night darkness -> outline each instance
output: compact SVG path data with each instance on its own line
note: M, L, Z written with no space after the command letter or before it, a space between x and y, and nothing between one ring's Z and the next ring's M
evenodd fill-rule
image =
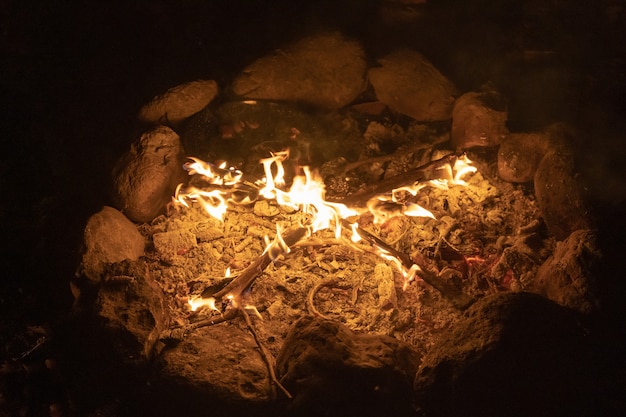
M376 19L377 1L276 1L216 0L101 2L93 0L55 2L35 0L5 1L0 3L0 84L2 149L0 153L0 232L1 238L0 345L9 347L28 326L42 326L51 329L50 355L67 351L64 338L72 331L67 324L73 300L68 284L80 261L83 228L88 218L107 203L111 168L138 132L137 110L153 96L183 82L203 78L225 83L250 61L285 42L322 27L337 27L362 40L372 55L403 43L412 44L428 55L464 91L477 88L486 80L491 80L511 99L512 129L535 129L559 119L575 122L584 132L593 132L581 149L582 160L588 159L587 172L604 232L607 256L606 273L616 278L625 276L617 261L626 247L622 224L626 199L624 171L626 112L626 61L624 47L626 4L622 1L576 2L548 2L558 9L530 22L522 20L522 6L539 2L511 0L489 8L489 1L473 0L454 10L455 1L428 1L427 7L435 18L424 17L424 26L406 31L380 28ZM532 47L558 50L562 58L549 71L563 71L562 83L548 90L536 91L547 71L509 63L507 50L517 47L522 34ZM614 367L622 367L624 350L613 331L624 326L611 322L606 325L607 340L615 340L615 346L608 350L615 358ZM610 289L609 313L615 317L624 311L620 304L623 283ZM15 352L4 346L0 359L14 358ZM620 382L623 391L626 374L622 369ZM36 400L57 401L42 394ZM527 97L544 97L528 104Z

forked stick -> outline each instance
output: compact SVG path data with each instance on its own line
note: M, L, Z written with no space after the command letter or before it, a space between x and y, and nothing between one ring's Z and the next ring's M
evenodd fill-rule
M266 250L263 254L259 256L235 278L222 289L212 295L216 300L220 300L224 298L239 300L243 292L252 285L257 278L279 253L271 253L273 250ZM301 240L309 233L309 229L305 227L298 227L285 234L283 238L284 243L284 247L290 248ZM284 249L277 247L277 251L284 251Z

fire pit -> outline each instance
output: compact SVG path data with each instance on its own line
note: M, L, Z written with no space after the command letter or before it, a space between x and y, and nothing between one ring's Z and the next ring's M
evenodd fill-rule
M3 91L7 97L2 172L3 261L0 379L0 415L96 416L164 416L220 414L254 416L349 416L624 415L624 282L622 278L624 178L624 5L619 0L552 2L529 0L493 4L484 1L358 0L151 2L9 2L3 26Z
M576 133L560 123L539 132L510 133L506 127L506 99L488 84L480 91L462 93L421 54L411 50L393 51L369 68L361 45L339 33L325 33L295 42L250 64L228 87L204 79L172 88L143 107L139 117L150 125L117 164L114 174L114 204L93 215L85 229L85 255L73 287L77 302L108 346L103 349L118 366L147 373L150 414L198 413L207 410L263 415L269 412L290 415L413 415L418 410L431 415L490 412L497 414L508 408L524 415L540 409L556 412L566 399L568 411L588 404L571 400L586 366L570 367L585 360L584 335L575 312L588 314L598 307L593 270L599 255L582 185L575 181L570 149ZM487 391L503 386L493 402ZM540 379L547 369L555 378Z

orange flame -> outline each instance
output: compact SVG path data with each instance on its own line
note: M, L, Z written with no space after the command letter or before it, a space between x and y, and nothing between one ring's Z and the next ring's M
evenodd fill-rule
M258 193L262 198L275 200L279 205L303 212L310 216L306 226L309 234L322 230L332 230L338 240L343 230L342 221L352 229L351 240L356 243L361 240L358 223L345 220L360 213L342 204L325 201L325 188L323 180L306 166L302 168L303 174L295 177L289 190L285 192L285 169L283 163L289 156L289 150L274 153L260 161L264 169L265 177L256 183L259 188ZM454 164L447 163L437 169L442 172L439 179L416 183L395 189L388 195L378 195L367 202L368 209L374 216L374 223L381 223L392 217L401 215L435 218L430 211L414 203L402 201L407 192L415 197L422 188L429 186L446 189L451 185L467 185L463 177L477 170L464 154L454 159ZM190 175L200 175L210 184L222 187L206 191L192 186L184 189L179 185L173 198L175 204L190 208L190 202L197 202L213 217L222 220L228 208L230 189L224 187L234 187L241 181L243 173L233 168L227 168L226 162L216 166L191 157L192 162L184 164ZM420 269L418 265L408 266L382 246L373 243L373 251L396 266L405 279L405 286L412 281ZM266 237L266 247L264 252L274 261L282 255L291 251L281 235L281 227L277 225L276 237L272 240ZM207 305L212 309L217 310L214 299L191 298L188 303L194 311L201 306ZM232 306L236 307L239 300L230 300Z

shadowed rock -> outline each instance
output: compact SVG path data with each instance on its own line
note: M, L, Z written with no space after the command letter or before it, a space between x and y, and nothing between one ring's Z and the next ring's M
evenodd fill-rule
M365 54L361 45L357 42L347 39L338 32L330 32L302 39L270 55L260 58L248 66L233 82L232 89L235 94L249 99L284 100L307 104L324 109L338 109L352 102L365 88L365 73L366 69Z
M97 293L94 305L94 310L103 332L108 336L108 347L114 348L124 362L133 365L147 363L158 349L157 343L160 335L170 323L165 298L160 288L147 273L147 266L141 261L136 262L125 262L113 265L107 270L105 278Z
M592 229L594 223L586 196L586 192L580 176L576 173L573 155L563 152L549 152L541 161L534 176L534 187L537 200L542 212L542 216L551 235L560 240L567 238L573 231L581 229Z
M467 312L465 317L451 327L438 343L425 356L415 379L416 400L425 415L438 417L509 416L576 416L589 415L594 399L589 396L580 396L580 392L590 392L592 381L590 370L591 363L585 331L573 313L540 296L528 293L499 293L477 301Z
M539 165L542 159L547 153L555 151L561 151L571 153L572 134L567 126L561 123L556 123L539 132L519 133L512 133L508 135L503 139L498 152L498 172L501 178L508 182L522 183L532 181Z
M451 141L454 148L459 149L466 149L474 147L486 147L498 145L508 132L506 125L508 115L505 97L492 89L479 92L469 92L456 99L452 113Z
M544 263L539 270L533 284L533 291L543 295L563 306L568 307L583 313L589 313L596 312L600 308L597 287L597 269L602 256L598 245L596 232L588 230L576 230L562 242L558 242L555 251Z
M159 393L155 398L158 415L198 415L213 414L217 412L235 415L243 415L243 409L255 415L269 405L271 394L271 386L267 368L250 333L234 325L222 324L198 330L188 336L177 346L164 350L158 361L154 384L154 390Z
M118 161L113 173L114 185L113 196L116 207L130 219L137 222L148 222L164 211L166 204L170 201L177 185L186 180L186 174L182 167L184 156L179 137L173 130L165 126L159 126L143 134L131 147L129 151Z
M533 180L535 173L540 162L545 153L545 146L546 136L541 133L512 133L503 140L498 153L498 173L503 180L516 183L525 183Z
M368 73L369 79L375 91L377 98L391 109L419 121L439 121L451 119L455 97L458 93L454 85L420 53L406 49L393 52L378 60L380 66L371 68Z
M406 416L412 415L410 383L419 362L419 354L411 347L389 336L354 333L342 324L329 320L306 317L296 322L289 333L277 361L277 373L281 381L295 398L287 405L286 415L291 416L378 416L383 415Z

